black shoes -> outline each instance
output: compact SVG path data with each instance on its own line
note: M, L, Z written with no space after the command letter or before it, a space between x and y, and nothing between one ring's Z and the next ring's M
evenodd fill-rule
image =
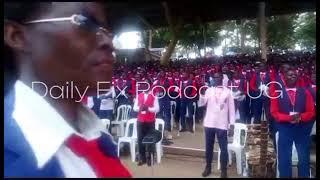
M211 168L207 168L207 166L202 174L203 177L206 177L210 175L211 173Z
M206 177L210 175L211 173L211 168L206 167L203 173L202 174L203 177ZM222 170L221 173L220 177L223 178L227 178L227 170Z
M221 176L219 177L223 178L227 178L227 170L222 170L221 172Z
M168 140L169 139L163 139L162 144L163 145L169 145L173 144L173 142Z
M184 128L179 131L180 132L186 132L187 130L188 129Z
M138 164L136 165L141 166L146 163L146 161L140 160L139 160Z

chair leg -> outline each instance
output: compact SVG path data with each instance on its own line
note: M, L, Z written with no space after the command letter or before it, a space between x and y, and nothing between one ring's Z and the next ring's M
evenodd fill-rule
M118 144L117 151L118 157L120 157L120 146L121 142L119 141L118 140Z
M231 166L232 164L232 151L228 150L228 162L229 160L228 165Z
M242 163L241 152L238 151L236 154L236 158L237 170L238 175L241 175L242 171Z
M217 157L217 169L220 170L220 153L221 153L220 149L219 149Z
M136 142L132 141L130 143L130 148L131 158L132 162L135 162L136 157L134 156L136 156L135 149L135 143Z
M157 163L160 164L161 160L161 145L162 144L158 143L156 145L156 151L157 159Z

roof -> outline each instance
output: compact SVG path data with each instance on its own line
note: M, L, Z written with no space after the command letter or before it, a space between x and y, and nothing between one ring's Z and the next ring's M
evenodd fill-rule
M175 17L181 17L184 24L190 24L201 21L202 22L209 22L241 19L245 18L249 19L258 17L258 1L246 1L215 0L203 1L190 0L180 1L175 1L171 0L167 1L170 12ZM129 2L113 2L107 6L109 6L109 15L111 20L111 25L117 33L118 31L129 30L149 29L168 26L161 1L131 1ZM268 0L264 0L266 3L266 16L289 14L298 13L316 10L316 0L292 1Z

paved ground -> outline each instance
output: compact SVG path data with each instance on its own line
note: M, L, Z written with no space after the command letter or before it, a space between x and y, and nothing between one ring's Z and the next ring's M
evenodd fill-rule
M143 178L150 177L164 178L168 177L179 178L198 177L202 177L201 174L205 166L205 160L202 158L187 156L175 155L165 154L162 158L160 164L156 164L153 168L153 175L152 172L152 168L145 165L141 166L137 166L136 163L131 162L130 156L125 156L121 157L122 161L130 171L134 177L138 178L139 177ZM228 170L229 177L243 177L236 174L236 168L234 163ZM220 173L217 169L216 162L213 162L213 174L210 175L209 178L215 178L220 177Z
M167 154L165 153L161 160L161 164L155 165L153 175L152 172L152 168L145 165L143 166L137 166L136 163L131 162L130 155L126 155L122 153L121 155L121 159L123 162L130 170L134 177L177 177L202 177L201 174L205 166L205 160L204 158L188 156L180 155ZM204 137L203 128L200 124L196 126L196 133L192 134L188 132L180 133L180 136L177 136L177 132L175 129L172 134L174 139L173 142L175 143L170 146L186 148L191 148L205 150ZM234 158L232 166L228 170L229 177L243 177L236 174L236 169L235 160ZM212 178L221 176L217 169L216 162L214 159L213 166L213 173L210 177ZM316 156L316 151L315 146L312 146L311 155L311 161L314 167L315 166ZM217 151L219 147L216 140L214 150ZM312 172L315 173L315 171Z
M174 146L188 148L192 148L205 150L205 139L204 130L202 124L196 124L196 130L195 134L193 134L189 132L184 132L180 133L180 136L178 136L178 131L174 129L172 133L173 137L173 142L175 143L170 146ZM216 137L214 149L216 151L218 151L218 146L217 139ZM232 142L232 138L229 138L229 142Z

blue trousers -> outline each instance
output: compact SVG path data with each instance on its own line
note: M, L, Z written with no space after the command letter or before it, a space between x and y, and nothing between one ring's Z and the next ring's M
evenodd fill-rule
M169 96L165 96L160 99L159 97L159 101L160 111L157 116L161 118L165 121L165 130L171 131L171 113L170 100Z
M228 143L227 134L227 130L225 130L214 128L209 128L205 127L205 134L206 150L205 155L206 153L206 166L211 169L211 166L213 158L213 152L215 140L215 135L217 135L217 137L219 145L221 151L220 156L221 170L225 170L227 169L228 157L228 151L227 147Z
M191 130L193 126L192 116L194 112L193 113L193 109L192 100L184 98L183 97L180 101L180 124L181 122L182 129L186 129L186 125L188 125L188 126ZM187 109L188 111L189 116L187 119L186 117Z
M303 122L298 124L280 123L276 123L279 134L278 145L278 160L279 174L280 178L292 178L292 146L294 142L295 144L299 160L298 165L298 176L301 177L308 178L310 175L310 149L311 139L310 135L313 124L313 121L305 123Z

